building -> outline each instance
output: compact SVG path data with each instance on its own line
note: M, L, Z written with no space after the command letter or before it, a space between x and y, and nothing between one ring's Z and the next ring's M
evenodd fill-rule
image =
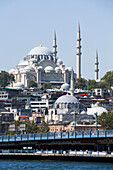
M70 119L68 118L75 114L76 111L76 114L79 113L79 103L77 99L73 96L69 95L64 95L60 97L56 100L56 101L53 108L51 109L49 109L48 115L45 116L45 120L47 123L47 119L49 122L55 122L64 121L64 118L66 122L67 121Z
M52 83L53 86L60 86L64 83L66 83L70 84L71 68L69 67L66 68L62 60L57 57L57 52L56 37L56 33L54 33L53 46L53 52L48 49L48 48L41 45L30 50L26 57L17 65L15 69L12 69L8 72L11 73L15 76L15 83L9 85L18 88L30 87L29 86L30 79L37 83L38 87L40 88L43 83Z
M4 109L0 109L0 133L6 133L8 129L10 123L14 121L14 113L13 112L9 112L9 111Z

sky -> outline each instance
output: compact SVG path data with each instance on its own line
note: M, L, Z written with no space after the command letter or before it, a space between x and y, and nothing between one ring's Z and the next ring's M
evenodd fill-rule
M76 73L76 47L77 43L76 41L77 35L78 23L80 23L81 32L82 58L82 77L89 79L94 79L94 64L95 60L96 50L97 48L99 60L99 78L105 75L106 71L112 71L113 69L112 63L113 63L113 0L9 0L0 0L0 64L0 71L3 70L8 71L12 68L15 68L19 61L23 59L29 52L33 48L40 45L40 41L43 46L48 47L52 52L53 36L54 30L56 30L57 42L57 56L62 59L63 63L67 66L73 67L73 68Z

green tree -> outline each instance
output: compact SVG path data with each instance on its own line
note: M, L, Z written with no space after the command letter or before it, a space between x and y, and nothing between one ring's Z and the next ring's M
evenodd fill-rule
M37 87L37 83L32 80L30 80L29 83L29 87Z
M109 88L112 86L113 86L113 71L109 71L100 79L103 80L107 83L107 84Z
M37 133L38 129L37 123L33 122L35 121L29 122L27 120L26 125L26 133Z
M97 88L96 81L94 80L89 79L87 82L87 89L89 90Z
M47 128L49 132L49 129L47 127L47 123L44 121L43 120L40 126L39 125L38 133L47 133Z
M87 89L87 84L86 86L87 82L85 79L81 78L80 78L76 80L78 81L75 82L75 88L82 89Z
M102 126L105 131L105 129L108 130L112 130L113 128L113 112L111 111L107 112L108 113L104 112L99 116L98 117L98 123Z
M50 83L43 83L42 87L45 89L50 89L52 86L52 84Z
M98 83L98 88L104 89L108 89L109 87L108 83L106 81L102 81Z
M9 73L5 71L1 71L0 76L0 87L6 87L9 83L10 85L10 82L14 81L14 75L13 74L9 74Z

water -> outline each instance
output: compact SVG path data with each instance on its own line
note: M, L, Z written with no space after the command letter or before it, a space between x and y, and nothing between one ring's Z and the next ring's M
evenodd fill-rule
M28 161L30 160L24 161L20 161L14 160L16 161L8 160L0 160L0 170L113 170L113 164L109 163L98 163L82 162L70 162L70 161L65 162L61 161L63 162L57 161Z

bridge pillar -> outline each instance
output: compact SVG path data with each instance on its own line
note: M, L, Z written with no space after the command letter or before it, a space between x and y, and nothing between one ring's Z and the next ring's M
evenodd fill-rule
M14 139L16 142L16 135L14 135Z
M105 130L105 137L107 137L107 130Z
M82 136L84 139L84 131L82 131Z
M92 135L92 130L90 130L90 139Z
M68 132L68 139L69 137L69 130Z
M4 136L2 134L2 143L4 140Z
M61 140L62 138L62 131L61 133Z
M21 135L21 142L22 140L22 133Z
M77 135L76 131L75 130L75 139Z
M97 130L97 137L99 137L99 130Z
M42 133L40 133L40 139L42 139Z
M35 132L34 135L33 134L34 137L34 141L35 139Z
M27 134L27 140L29 140L29 134Z
M54 133L54 140L55 138L55 131Z
M49 133L47 131L47 140L49 137Z
M8 141L10 141L10 135L8 135Z

